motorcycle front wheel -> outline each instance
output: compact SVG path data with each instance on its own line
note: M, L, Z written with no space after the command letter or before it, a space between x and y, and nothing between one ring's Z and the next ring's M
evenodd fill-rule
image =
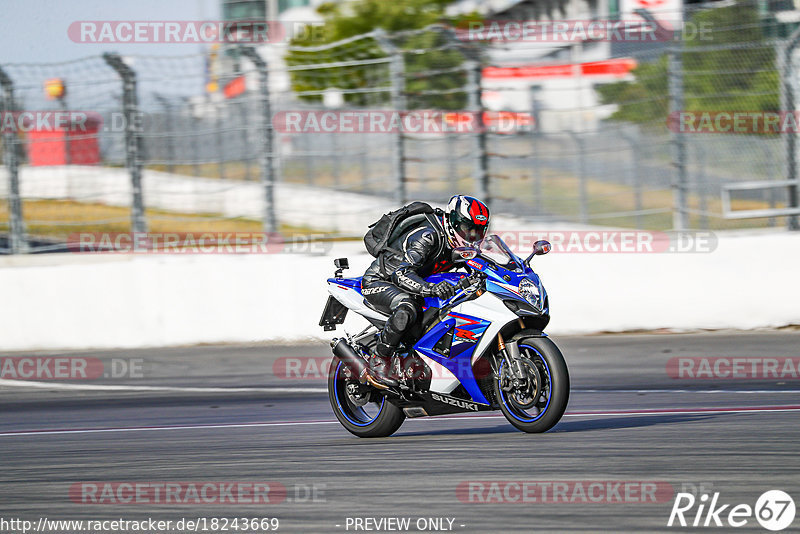
M353 378L347 378L344 371L344 365L338 358L334 356L328 376L328 387L329 399L335 415L344 428L356 436L365 438L386 437L397 431L404 421L405 415L401 410L386 400L385 396L372 387L361 384Z
M547 337L526 337L518 340L522 366L527 376L526 380L514 386L513 377L504 360L500 359L500 364L494 382L494 391L502 412L508 421L519 430L529 433L540 433L548 430L558 423L565 411L568 403L570 386L568 370L564 358L557 346Z

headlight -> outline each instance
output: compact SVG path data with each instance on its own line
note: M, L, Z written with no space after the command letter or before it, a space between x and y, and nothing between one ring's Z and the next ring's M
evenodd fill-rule
M540 289L530 279L526 278L520 282L519 287L520 293L527 302L530 303L537 312L541 312L542 308Z

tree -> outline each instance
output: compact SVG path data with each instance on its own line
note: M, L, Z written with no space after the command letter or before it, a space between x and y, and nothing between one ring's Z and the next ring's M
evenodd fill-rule
M411 30L419 30L445 20L444 8L450 0L358 0L354 2L326 3L319 6L317 11L324 19L322 27L305 33L292 40L291 45L295 47L310 47L333 42L368 33L379 28L390 34ZM456 89L466 86L465 73L451 70L462 64L465 58L448 34L438 31L426 31L405 34L392 38L393 45L403 50L408 108L460 109L466 104L466 95ZM319 91L334 87L344 90L363 90L390 86L389 66L385 63L370 65L362 65L291 71L292 87L297 93ZM359 40L333 49L318 51L291 50L285 59L290 66L382 58L387 57L387 52L377 40L371 38ZM389 91L345 93L345 100L354 105L385 105L389 99ZM301 95L302 100L321 101L320 95Z
M772 46L765 42L764 26L754 5L738 4L700 11L691 20L696 28L710 28L706 39L697 38L686 41L682 58L684 73L685 110L692 111L779 111L779 77L775 65L775 52ZM633 72L636 80L619 82L598 87L598 92L604 104L618 104L618 110L612 115L612 119L643 123L656 121L662 124L669 112L667 58L664 54L656 62L640 64ZM732 45L718 50L707 45Z

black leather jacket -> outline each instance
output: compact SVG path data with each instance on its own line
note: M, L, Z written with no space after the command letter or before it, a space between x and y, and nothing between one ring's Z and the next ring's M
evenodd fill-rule
M404 252L401 256L390 251L382 252L383 270L381 266L381 258L376 259L365 272L362 283L365 287L374 281L390 282L411 293L421 294L430 286L423 278L433 273L446 271L452 268L452 252L442 226L442 211L437 209L434 214L428 215L421 223L410 228L389 244L390 248Z

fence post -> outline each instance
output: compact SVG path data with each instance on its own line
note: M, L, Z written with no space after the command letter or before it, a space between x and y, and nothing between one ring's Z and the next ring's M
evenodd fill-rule
M405 67L402 52L395 48L392 53L392 60L390 64L391 92L392 107L397 111L404 113L406 107L405 90L405 80L404 75ZM407 200L406 181L406 171L404 131L401 126L395 138L395 149L393 152L393 163L396 187L395 194L396 200L399 204L405 204Z
M794 54L800 38L800 28L797 28L783 45L779 47L777 55L779 72L781 78L780 89L780 110L785 113L793 113L796 105L797 74L795 70ZM785 150L784 154L785 162L785 180L798 182L797 145L797 134L786 134L785 139ZM788 207L797 208L800 204L798 196L798 185L789 185L788 192L789 200ZM787 217L789 230L800 230L800 223L796 215Z
M631 185L634 191L635 226L640 229L643 228L643 222L642 215L643 207L641 170L639 142L638 143L639 136L622 130L621 135L629 145L631 156Z
M684 134L674 129L671 133L672 155L673 166L675 167L675 177L673 181L673 230L685 230L688 226L688 218L686 193L687 175L686 154L687 150ZM684 96L683 91L684 87L682 57L682 47L680 42L670 45L668 57L668 85L670 100L670 113L676 113L682 111L684 107Z
M707 201L706 197L707 193L707 179L706 172L707 156L706 151L700 142L694 143L695 152L699 165L697 176L695 180L697 194L699 198L698 208L700 221L700 228L705 230L709 227Z
M250 181L252 177L251 176L250 164L249 129L248 127L250 123L249 119L248 102L249 92L245 92L240 98L237 107L239 108L240 114L242 137L242 148L241 152L242 156L242 161L245 172L245 180Z
M458 179L457 167L459 162L457 145L455 134L451 132L445 133L447 157L447 177L451 189L455 189Z
M341 188L341 160L342 154L339 142L339 135L335 131L330 137L331 155L330 160L332 164L332 178L333 188Z
M376 39L386 51L390 54L391 58L389 65L390 83L391 83L390 94L392 108L402 114L406 110L405 87L405 64L402 50L394 45L383 30L379 29L374 34ZM405 204L407 200L404 133L402 129L402 121L400 121L401 126L395 138L395 148L392 152L393 173L395 180L395 201L400 204Z
M71 127L66 127L64 130L65 156L65 165L71 165L72 161L71 146ZM58 99L62 110L65 114L69 112L69 109L66 98L67 97L63 96Z
M166 143L167 160L166 169L170 174L174 173L175 152L174 143L174 139L175 131L173 119L173 109L171 104L167 98L160 94L154 93L153 95L160 104L165 115L165 119L164 124L167 130Z
M9 189L8 203L9 207L9 249L11 254L20 254L26 249L24 238L24 227L19 186L17 147L17 139L14 129L9 129L3 133L4 157L4 163L8 171ZM14 112L14 97L13 82L1 67L0 69L0 86L2 86L2 96L0 110L4 114Z
M800 193L798 184L800 183L800 176L798 176L798 163L800 147L797 140L798 134L794 133L788 136L793 139L793 147L792 157L794 162L794 171L790 179L795 183L789 187L788 196L788 207L796 209L800 208ZM792 112L796 109L797 104L798 86L798 60L796 48L793 48L788 59L789 71L789 77L788 78L791 89L792 99L792 107L785 109ZM796 214L788 217L787 229L795 231L800 230L800 220Z
M578 167L579 189L579 221L584 224L588 223L588 200L587 181L585 159L585 144L580 133L571 130L569 133L573 140L578 151Z
M263 219L264 232L272 233L277 231L277 223L274 198L275 166L274 138L269 85L269 73L266 61L252 47L242 47L242 53L251 60L256 67L259 78L259 93L262 107L261 126L262 147L260 159L260 179L264 190L265 208Z
M189 112L189 121L191 133L189 136L192 158L193 174L196 178L200 176L199 163L198 140L199 122L195 113L195 106L189 97L181 97Z
M123 112L126 122L125 138L126 142L126 166L130 175L132 187L132 204L131 208L132 224L132 232L137 233L143 233L147 231L144 209L142 186L142 170L141 151L142 147L141 124L138 107L136 74L122 59L118 54L110 53L104 53L103 58L108 65L115 70L122 80L123 84Z
M226 136L223 135L223 130L224 122L222 112L223 101L212 103L214 111L214 120L215 140L217 147L217 158L218 170L220 179L226 179L225 162L226 153L225 144ZM211 98L209 94L209 102L211 102Z
M759 142L758 145L761 149L764 155L764 161L768 162L767 164L768 176L768 180L772 181L776 179L774 170L775 168L775 162L777 158L773 158L767 145ZM775 209L777 201L776 189L770 186L769 191L769 205L770 209ZM777 222L775 217L769 217L767 223L768 227L775 227Z
M361 184L362 192L366 193L369 188L369 177L371 173L370 158L370 142L371 136L368 135L363 137L361 142L362 148L360 153L361 157Z
M314 181L316 165L316 154L312 155L314 147L311 141L311 134L301 135L300 137L303 141L305 155L303 159L305 163L306 184L311 185L317 185L315 181Z
M531 150L532 167L534 214L539 217L544 217L543 207L542 190L542 177L539 145L541 140L541 133L533 129L529 133L531 140Z
M473 122L478 128L475 138L475 172L477 184L477 196L491 209L492 200L490 195L487 144L487 126L484 120L484 111L482 103L482 89L481 85L482 71L482 65L480 61L469 60L465 63L467 71L467 81L468 109L476 115Z
M417 139L414 148L414 158L416 165L417 172L415 178L421 186L418 186L424 190L427 179L427 166L428 162L427 157L427 143L424 141L420 143Z

